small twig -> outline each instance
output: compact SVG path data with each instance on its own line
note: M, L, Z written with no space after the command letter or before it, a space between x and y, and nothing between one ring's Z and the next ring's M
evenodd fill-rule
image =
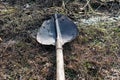
M66 0L66 3L65 0L62 0L62 6L65 10L66 4L71 0Z
M95 13L95 12L91 6L90 4L90 0L89 1L87 0L89 9L94 13Z
M83 8L80 9L83 10L88 6L88 7L90 11L91 9L92 13L96 13L95 12L92 8L90 4L90 0L86 0L87 2Z
M62 0L62 6L65 10L65 2L66 1Z
M0 38L0 42L2 42L3 41L1 37Z
M92 12L92 13L102 15L102 13L96 12L94 11L90 4L90 1L92 0L86 0L87 2L83 8L80 9L83 10L88 6L89 10L93 11Z
M84 6L85 7L81 8L83 10L87 7L90 2L90 0L88 1L87 2Z
M1 4L6 8L4 9L8 10L7 6L3 3L2 2L1 0L0 3Z

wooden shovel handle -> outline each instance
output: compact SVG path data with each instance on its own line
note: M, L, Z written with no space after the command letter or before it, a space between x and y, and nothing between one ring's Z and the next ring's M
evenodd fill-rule
M57 61L56 59L57 63L57 80L65 80L64 66L63 52L61 42L60 44L59 40L57 40L56 45L56 57Z

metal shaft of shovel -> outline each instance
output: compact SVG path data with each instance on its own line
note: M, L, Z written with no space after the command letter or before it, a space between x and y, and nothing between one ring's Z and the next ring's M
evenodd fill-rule
M62 39L61 35L60 28L57 17L57 14L55 14L55 19L56 31L57 35L56 44L56 58L57 62L56 60L57 64L57 73L56 77L57 75L57 80L65 80L65 76L64 67L64 63L63 54L62 43Z

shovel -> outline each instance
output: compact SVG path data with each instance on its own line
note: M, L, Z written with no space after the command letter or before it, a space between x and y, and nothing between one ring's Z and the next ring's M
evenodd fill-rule
M63 54L63 50L62 46L66 43L71 41L71 40L75 39L78 34L78 30L76 25L67 17L61 14L55 14L50 18L52 19L46 20L44 21L37 34L37 41L42 44L47 45L55 45L56 47L56 58L57 62L56 60L57 66L57 74L56 76L57 80L65 80L64 64Z

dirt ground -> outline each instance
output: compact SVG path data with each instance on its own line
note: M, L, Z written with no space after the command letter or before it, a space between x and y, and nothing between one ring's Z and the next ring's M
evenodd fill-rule
M78 15L82 18L86 18L86 19L93 15L95 16L100 15L98 16L103 16L103 14L97 14L99 13L103 13L107 15L114 16L115 16L119 15L120 3L116 3L110 2L102 4L96 4L96 6L93 5L93 9L95 12L90 11L89 8L81 9L84 7L85 3L80 3L72 2L68 4L67 4L65 10L61 7L56 6L48 7L39 7L41 6L34 4L36 3L30 4L30 8L14 6L7 6L9 7L6 11L3 5L0 5L0 10L1 8L0 15L0 80L55 80L56 78L56 60L55 47L53 46L47 46L39 44L36 40L36 34L37 32L44 20L49 19L51 15L55 13L56 11L62 14L64 14L71 18L74 22L79 20L77 15ZM96 25L90 25L82 26L81 23L77 24L79 31L79 35L76 39L71 42L68 43L63 46L64 50L65 70L66 80L119 80L120 78L120 21L119 21L115 23L100 23ZM98 9L99 5L103 5L102 6ZM95 7L98 6L97 8Z

